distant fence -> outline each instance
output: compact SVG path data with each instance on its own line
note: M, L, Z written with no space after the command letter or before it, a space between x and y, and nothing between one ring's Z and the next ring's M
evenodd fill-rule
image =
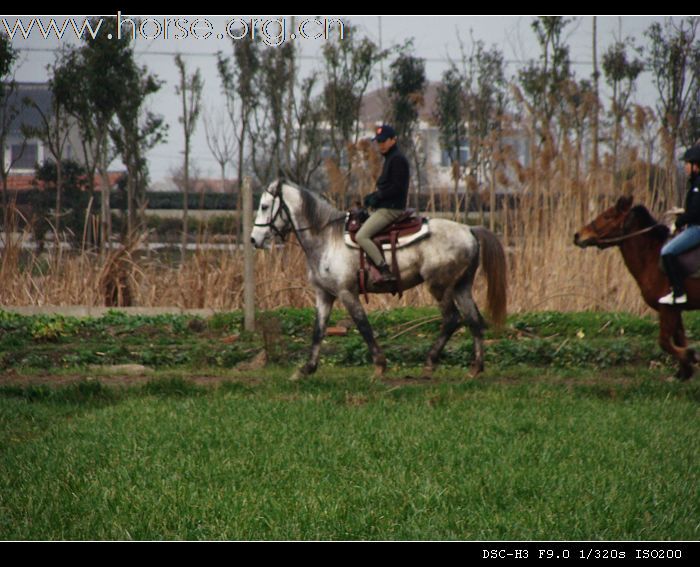
M235 211L239 202L237 191L232 193L188 193L188 210ZM455 198L454 193L443 191L432 194L410 194L409 205L421 211L453 211L455 207ZM147 209L158 210L181 210L183 203L183 194L179 192L158 192L152 191L146 193ZM31 207L38 190L18 191L9 191L9 202L22 207ZM113 210L125 210L127 206L125 192L113 192L110 196L110 205ZM469 201L469 211L489 210L489 199L481 200L477 194L471 194ZM347 209L360 200L360 196L356 194L349 194L343 199L344 203L338 203L339 196L332 196L331 199L339 208L342 204ZM510 205L514 205L516 197L512 195L496 194L496 209L502 208L504 199L508 197L511 201ZM93 210L100 211L101 193L95 192L94 197ZM253 206L256 210L260 197L260 192L253 195ZM460 210L465 210L464 195L460 194ZM64 206L70 209L70 204L64 202Z

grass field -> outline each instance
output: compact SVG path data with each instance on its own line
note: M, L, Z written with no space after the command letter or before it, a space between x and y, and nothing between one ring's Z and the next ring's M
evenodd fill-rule
M418 540L700 540L700 419L700 382L671 383L662 379L672 371L654 343L654 321L616 314L533 314L510 320L506 333L490 339L486 373L477 380L464 380L468 341L458 337L434 381L421 380L411 353L423 354L429 343L432 323L396 338L396 330L426 313L400 312L373 316L393 364L386 380L371 381L371 368L354 348L355 331L326 343L324 365L316 376L296 384L286 380L297 351L289 345L280 355L283 363L246 371L236 369L237 360L253 357L265 338L239 336L240 356L197 358L207 342L215 352L237 327L237 315L196 325L186 318L154 319L118 316L86 321L3 316L0 330L0 539ZM123 338L125 351L136 352L139 337L157 364L140 380L121 380L83 360L77 351L110 347L109 337ZM307 312L279 313L279 331L291 345L308 325ZM164 353L177 351L183 355L164 363ZM698 323L691 316L687 324L692 335Z

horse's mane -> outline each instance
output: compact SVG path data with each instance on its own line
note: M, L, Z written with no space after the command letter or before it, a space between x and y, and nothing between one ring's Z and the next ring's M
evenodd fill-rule
M659 222L655 219L644 205L635 205L630 211L627 222L631 225L634 221L635 225L635 230L641 230L655 225L655 228L649 234L659 240L664 241L669 237L670 229L665 225Z
M302 201L302 212L308 224L311 234L317 234L322 229L331 226L333 231L342 232L344 226L342 222L332 222L339 218L343 213L337 209L321 195L289 181L285 181L286 184L298 190Z

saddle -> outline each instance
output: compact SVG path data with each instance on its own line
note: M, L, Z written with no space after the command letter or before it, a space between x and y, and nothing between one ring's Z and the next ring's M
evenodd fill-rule
M389 290L393 295L397 294L402 297L402 289L400 273L397 260L396 249L413 242L428 235L427 218L416 214L415 209L407 209L395 221L373 237L373 241L377 246L384 258L385 249L391 250L392 258L390 266L393 273L396 277L396 283ZM368 272L373 284L381 286L382 282L381 274L372 261L367 258L365 251L356 243L356 235L362 225L369 217L368 211L364 208L356 207L349 211L346 222L346 244L358 248L360 256L360 266L358 276L360 291L368 302L367 280ZM406 241L402 243L398 242L400 238Z

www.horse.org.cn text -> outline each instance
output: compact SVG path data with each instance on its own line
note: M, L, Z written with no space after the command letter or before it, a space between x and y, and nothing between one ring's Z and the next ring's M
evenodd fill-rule
M116 18L116 39L141 40L152 41L157 40L210 39L253 40L258 39L268 46L277 47L288 41L299 40L314 40L345 39L345 25L342 19L317 17L294 20L282 17L268 18L250 18L236 17L227 19L177 16L165 17L128 17L117 11ZM70 35L78 39L96 38L105 32L110 40L115 34L103 28L105 18L42 18L36 17L15 19L4 17L0 19L0 29L11 39L29 39L33 37L64 40Z

